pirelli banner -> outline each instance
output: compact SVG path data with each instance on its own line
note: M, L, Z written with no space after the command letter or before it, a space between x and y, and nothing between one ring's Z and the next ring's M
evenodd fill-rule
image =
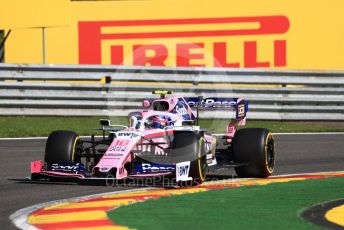
M108 1L78 1L52 0L42 8L42 1L26 1L26 11L20 15L16 14L11 25L11 19L3 26L6 30L12 28L12 32L6 43L5 52L5 61L9 63L42 63L42 27L45 27L45 53L47 63L62 64L105 64L128 65L179 66L190 66L256 68L319 69L344 69L344 0L327 0L280 1L272 0L250 1L214 0L210 1L192 0ZM45 13L41 21L35 19L30 26L30 12L41 8ZM13 9L19 8L18 1L5 1ZM16 25L21 18L25 26ZM55 13L47 14L50 9ZM51 21L55 23L45 25Z

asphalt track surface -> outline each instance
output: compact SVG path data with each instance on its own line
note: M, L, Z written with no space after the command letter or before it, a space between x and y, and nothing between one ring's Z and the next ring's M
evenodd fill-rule
M1 229L16 229L9 220L9 216L17 210L36 204L61 199L94 194L119 190L128 189L128 187L117 187L95 186L78 185L70 183L49 184L45 183L28 183L23 181L29 174L30 166L30 162L34 160L43 159L45 144L45 140L0 140L0 160L1 164L0 171L0 223ZM275 175L316 172L335 171L344 171L344 133L342 134L329 134L279 135L275 135L277 155Z

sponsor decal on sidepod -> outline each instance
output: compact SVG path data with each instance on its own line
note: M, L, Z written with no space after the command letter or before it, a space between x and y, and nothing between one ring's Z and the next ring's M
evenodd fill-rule
M160 173L171 172L175 171L175 165L158 164L154 163L142 163L142 164L135 166L135 172L138 173Z

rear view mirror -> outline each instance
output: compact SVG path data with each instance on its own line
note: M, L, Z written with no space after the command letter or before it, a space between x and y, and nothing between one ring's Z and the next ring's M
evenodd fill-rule
M100 125L103 126L111 126L111 124L110 120L104 119L100 119Z
M143 108L149 108L151 105L151 101L149 100L143 100L143 104L142 102Z

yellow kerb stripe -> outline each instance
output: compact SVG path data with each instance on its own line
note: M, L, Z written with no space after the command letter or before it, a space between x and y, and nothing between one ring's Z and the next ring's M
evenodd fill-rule
M62 202L64 203L60 203L53 205L45 207L44 210L49 210L58 209L62 209L72 203L70 202Z
M336 207L328 211L325 215L325 217L327 220L336 224L344 227L344 205L340 205L342 206Z
M101 201L87 202L87 201L75 203L71 203L68 205L61 208L63 209L67 209L82 208L86 208L105 207L111 207L118 206L127 205L136 201L132 199L125 199L123 200L109 200Z
M117 194L103 196L106 198L118 198L122 197L141 196L162 195L177 195L189 193L194 193L203 191L207 191L206 190L205 188L189 188L187 189L166 190L157 190L159 191L152 190L142 191L133 193Z
M73 230L129 230L129 228L124 226L100 226L98 227L81 228L73 228Z
M102 211L90 211L88 212L65 213L61 214L41 215L30 215L27 221L31 224L42 224L57 223L75 221L84 221L99 220L108 219L107 216L106 212Z

